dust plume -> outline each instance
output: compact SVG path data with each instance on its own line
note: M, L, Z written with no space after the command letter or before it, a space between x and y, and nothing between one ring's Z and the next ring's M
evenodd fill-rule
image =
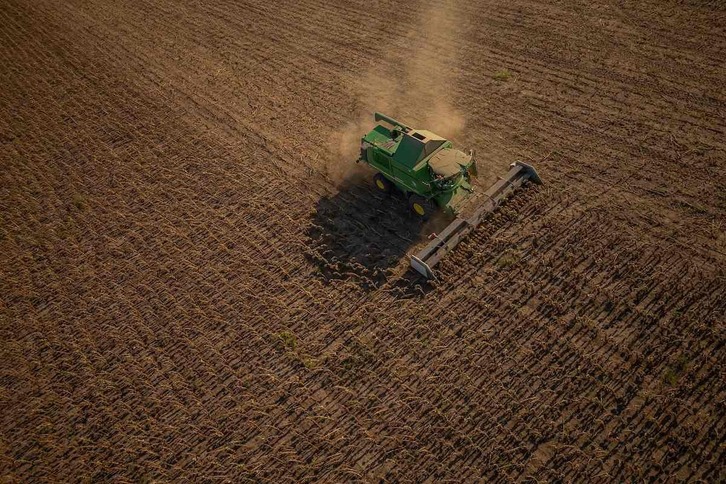
M386 45L381 57L358 82L351 86L354 104L351 108L351 120L340 130L331 135L331 152L338 155L326 169L328 175L335 183L350 181L362 172L355 163L347 163L357 158L361 137L372 128L374 111L382 112L417 128L430 130L451 139L461 133L465 125L465 116L452 105L452 88L457 82L456 76L458 61L458 38L463 32L458 19L454 1L450 0L434 5L430 4L420 10L412 28L392 45Z
M354 121L350 121L340 129L332 133L329 138L329 147L328 152L336 154L324 167L324 172L329 179L339 187L346 183L352 182L365 177L369 172L355 162L358 158L361 142L361 138L370 128L370 121L367 125L362 118Z
M452 105L452 88L457 82L456 73L458 62L458 39L463 31L456 13L454 0L449 0L438 5L426 8L422 13L416 33L418 40L416 47L409 52L406 60L405 81L402 100L404 106L399 106L403 112L414 110L411 114L413 118L420 121L422 128L431 130L443 136L450 138L457 136L463 130L465 123L464 115Z
M361 137L373 128L373 112L378 111L387 112L392 106L392 100L396 97L390 94L396 89L396 80L381 77L377 71L371 70L365 75L357 92L353 93L354 104L351 108L351 119L340 129L331 133L329 140L329 152L334 153L338 156L330 161L325 168L326 175L339 186L366 176L371 176L370 171L354 162L359 155Z

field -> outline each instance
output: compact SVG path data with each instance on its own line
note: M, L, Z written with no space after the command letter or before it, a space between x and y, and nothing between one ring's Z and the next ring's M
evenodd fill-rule
M530 0L331 2L207 1L3 0L0 17L0 478L4 482L107 480L144 481L391 482L725 480L726 139L726 10L722 2L657 0L535 2ZM359 136L371 126L374 109L451 137L459 147L476 149L485 186L517 159L535 164L546 184L523 189L440 264L440 281L429 283L408 270L408 259L440 221L423 225L407 212L404 199L376 194L370 172L354 164Z

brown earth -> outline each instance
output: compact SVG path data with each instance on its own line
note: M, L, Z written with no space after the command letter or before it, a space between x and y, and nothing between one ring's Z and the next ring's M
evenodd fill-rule
M103 480L351 481L497 481L724 480L726 258L726 12L722 2L654 1L591 2L567 0L551 5L526 0L455 2L297 2L45 1L5 0L0 9L0 383L0 475L4 482ZM374 194L368 172L347 168L374 108L452 137L459 146L476 149L487 180L517 159L534 161L547 184L523 190L441 264L442 280L433 286L407 271L407 258L433 226L422 227L405 211L405 201Z

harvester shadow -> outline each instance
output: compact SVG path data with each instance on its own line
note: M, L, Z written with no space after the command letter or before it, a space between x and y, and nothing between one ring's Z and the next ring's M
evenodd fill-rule
M345 183L336 195L321 198L316 205L316 211L307 234L313 249L312 256L324 280L354 279L366 288L378 287L389 279L393 268L401 264L408 250L421 239L423 223L409 211L406 199L400 193L384 194L378 193L370 182L360 179Z

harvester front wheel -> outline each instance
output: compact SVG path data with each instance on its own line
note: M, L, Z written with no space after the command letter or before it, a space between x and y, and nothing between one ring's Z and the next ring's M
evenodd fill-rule
M374 177L374 183L376 187L380 192L385 193L390 193L392 189L392 183L384 176L380 173L377 173Z
M421 218L421 219L426 220L433 214L436 209L436 207L433 201L425 199L425 198L415 194L412 194L409 198L409 206L414 214Z

